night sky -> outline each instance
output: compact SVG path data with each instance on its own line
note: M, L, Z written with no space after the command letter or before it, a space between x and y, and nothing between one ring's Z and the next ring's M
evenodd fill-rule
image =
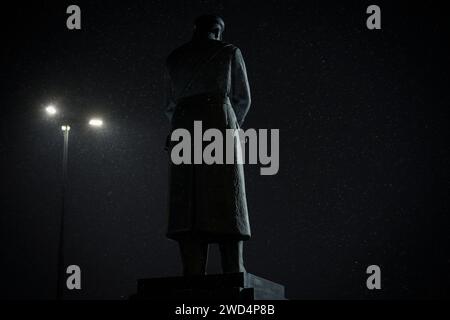
M0 230L0 297L4 299L53 299L55 292L56 262L61 193L62 134L59 121L48 119L42 108L53 102L71 119L66 241L66 264L78 264L82 270L82 290L66 294L69 299L125 299L136 290L137 278L179 275L181 268L177 244L165 238L168 182L168 156L163 149L169 125L163 113L163 65L168 53L191 38L193 20L202 13L218 13L227 23L223 39L238 46L244 55L252 92L252 106L244 128L280 128L280 170L276 176L259 176L259 165L246 165L246 186L253 239L244 245L247 271L285 285L288 299L432 298L449 297L450 237L447 216L449 212L448 127L449 122L448 13L440 4L381 1L160 1L61 1L53 3L45 1L2 3L1 33ZM66 27L66 7L72 3L81 6L82 30L70 32ZM382 7L382 31L366 29L366 7L372 3ZM375 263L382 269L382 291L369 291L366 287L366 268ZM99 130L90 129L85 122L92 115L102 115L106 126ZM212 248L209 272L219 272L219 254Z

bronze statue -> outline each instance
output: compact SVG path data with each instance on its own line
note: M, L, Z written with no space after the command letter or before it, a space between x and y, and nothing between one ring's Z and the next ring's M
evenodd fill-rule
M221 254L223 272L244 272L243 253L243 241L248 240L251 235L249 223L245 187L243 165L234 160L234 164L170 164L169 216L167 237L178 241L182 258L184 275L200 275L205 274L209 243L218 243ZM240 49L221 40L225 25L221 18L213 15L205 15L196 19L192 40L173 51L166 60L167 99L166 110L172 129L184 128L193 134L193 121L202 121L203 128L216 128L222 131L240 128L250 107L250 90L243 58ZM241 148L240 143L235 139L234 148ZM167 147L170 151L174 144L168 140Z

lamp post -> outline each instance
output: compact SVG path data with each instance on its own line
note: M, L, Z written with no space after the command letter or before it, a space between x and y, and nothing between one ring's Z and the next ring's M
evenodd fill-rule
M64 140L63 148L62 171L62 179L61 202L60 222L58 242L57 272L56 295L56 300L62 300L64 291L64 277L63 279L65 256L64 247L65 239L64 235L65 225L66 203L66 192L68 181L68 153L70 125L66 123L60 127L63 132L63 142ZM103 126L103 120L99 118L93 118L88 121L90 126L98 128ZM55 116L58 112L57 108L53 105L50 105L45 108L46 113L50 116Z
M62 176L62 185L61 198L62 196L61 206L60 225L59 232L58 251L57 274L57 299L60 300L62 299L64 290L63 285L63 279L62 275L64 272L64 235L66 203L67 174L68 152L69 134L70 130L70 126L66 124L61 127L63 134L64 143L63 146Z

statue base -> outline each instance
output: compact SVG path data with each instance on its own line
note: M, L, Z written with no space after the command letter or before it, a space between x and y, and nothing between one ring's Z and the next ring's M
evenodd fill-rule
M233 300L242 301L265 300L285 300L285 290L284 286L246 272L235 273L217 274L198 276L189 276L143 279L138 280L138 292L129 298L136 300L181 300L185 301L200 300Z

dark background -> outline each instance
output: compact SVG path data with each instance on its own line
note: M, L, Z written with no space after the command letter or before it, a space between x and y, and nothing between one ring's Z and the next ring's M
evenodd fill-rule
M66 237L67 264L78 264L82 270L82 290L66 294L70 299L123 299L135 291L136 278L179 275L180 265L176 243L165 239L167 191L167 156L162 149L169 126L163 114L162 64L170 51L190 39L193 19L202 13L219 13L226 22L224 39L240 47L246 61L254 101L245 128L280 128L280 172L274 176L259 176L259 166L246 166L247 191L253 239L245 245L247 271L286 285L289 299L344 298L449 298L449 236L446 218L449 209L448 130L448 13L441 4L382 1L161 1L76 1L82 12L82 31L69 31L66 27L68 1L50 2L44 1L1 3L1 111L0 294L3 299L29 298L48 299L54 297L59 214L62 141L61 122L48 120L42 109L51 102L75 118L71 123L69 154L69 190ZM382 269L382 291L367 291L365 268L374 263ZM382 7L382 31L366 29L366 7L372 3ZM86 119L100 113L107 125L99 131L87 128ZM218 253L213 249L209 272L219 271Z

